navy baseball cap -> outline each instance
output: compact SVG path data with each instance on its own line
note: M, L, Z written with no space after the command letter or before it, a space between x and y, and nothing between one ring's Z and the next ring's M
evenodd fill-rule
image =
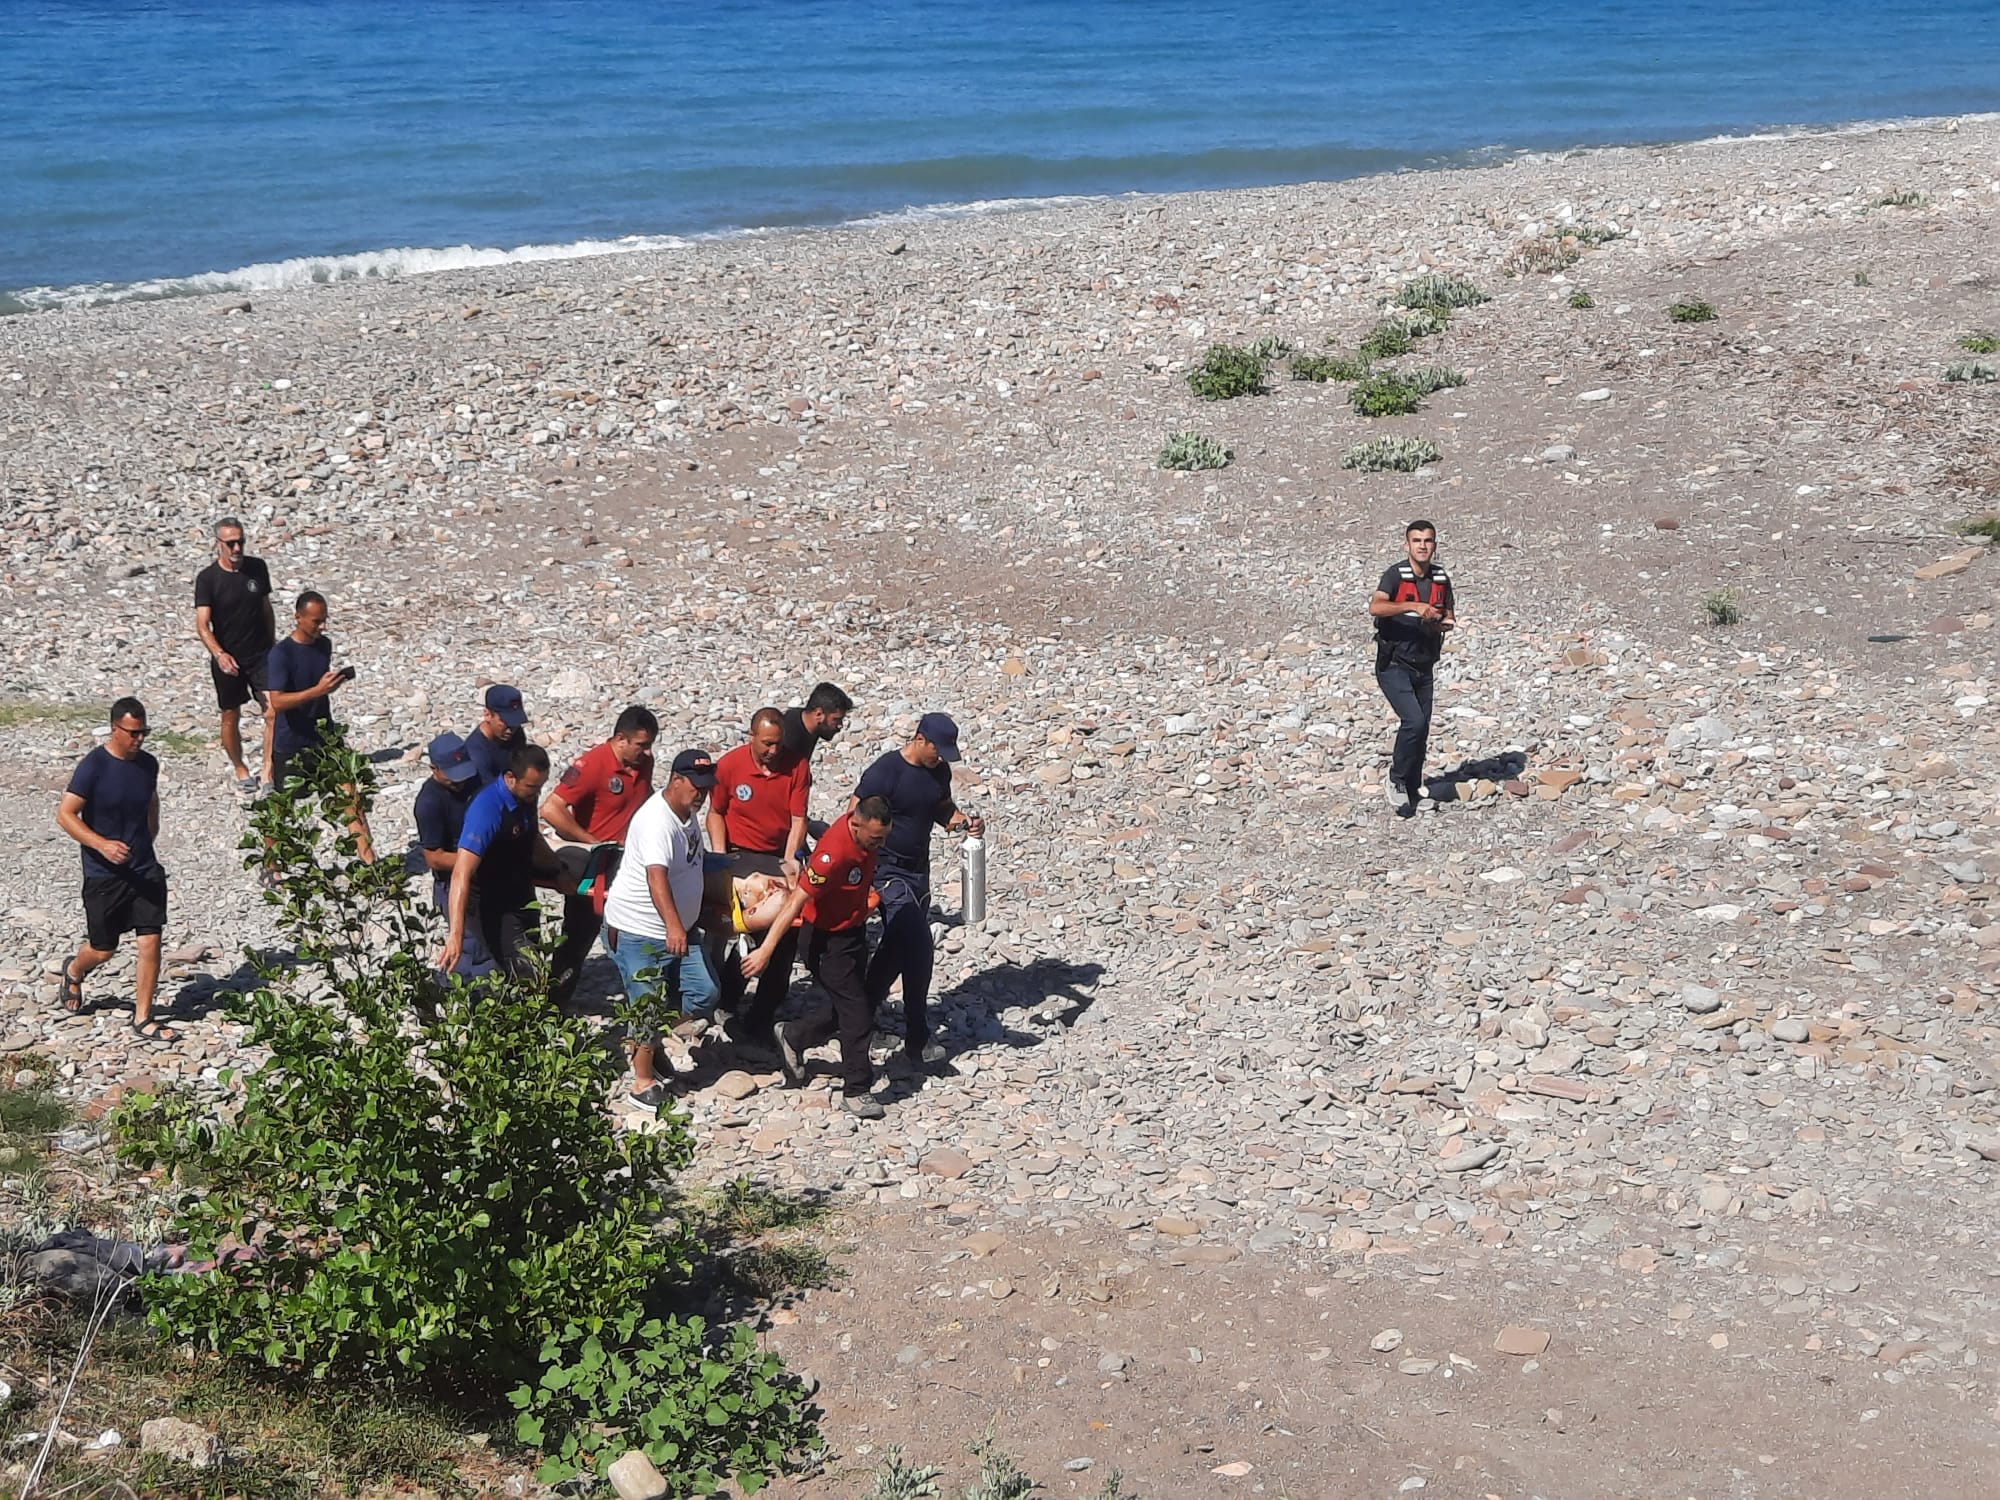
M712 789L717 780L714 762L709 752L699 749L688 749L678 753L671 764L671 776L686 777L695 787L704 790Z
M428 757L433 768L444 771L450 781L461 782L476 778L479 772L462 738L456 734L447 732L439 735L429 743Z
M527 724L528 717L523 706L522 695L518 689L510 685L496 684L487 689L484 700L485 709L494 712L509 728L520 728Z
M958 747L958 727L950 717L942 713L928 713L923 715L918 725L917 733L932 743L937 749L942 760L948 763L960 761L961 757Z

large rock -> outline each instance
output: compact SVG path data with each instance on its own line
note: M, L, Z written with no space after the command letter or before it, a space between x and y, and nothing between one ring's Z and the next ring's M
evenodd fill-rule
M621 1500L661 1500L668 1492L667 1482L653 1461L642 1451L630 1450L610 1465L605 1474Z
M213 1433L197 1424L173 1417L158 1417L147 1420L140 1429L141 1452L159 1454L174 1462L201 1469L213 1468L221 1459L221 1444Z

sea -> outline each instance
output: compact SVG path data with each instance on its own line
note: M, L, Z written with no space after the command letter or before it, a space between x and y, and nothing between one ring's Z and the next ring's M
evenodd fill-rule
M1316 0L214 0L0 0L0 312L655 248L702 237L894 217L989 212L1051 199L1325 180L1596 144L1649 143L2000 110L2000 9L1993 0Z

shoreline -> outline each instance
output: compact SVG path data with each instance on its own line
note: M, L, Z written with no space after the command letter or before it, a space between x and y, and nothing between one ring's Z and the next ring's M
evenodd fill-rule
M308 253L279 260L122 282L92 282L0 288L0 321L49 312L77 311L232 294L261 294L350 284L398 282L450 273L677 253L703 246L977 220L1227 194L1263 194L1384 180L1494 171L1510 166L1584 162L1599 156L1852 139L1992 125L2000 121L2000 110L1959 115L1900 117L1638 142L1589 144L1549 148L1475 147L1456 153L1444 164L1406 164L1337 177L1174 190L967 200L887 209L835 221L742 226L684 233L656 232L562 242L531 241L507 246L391 246L328 254Z

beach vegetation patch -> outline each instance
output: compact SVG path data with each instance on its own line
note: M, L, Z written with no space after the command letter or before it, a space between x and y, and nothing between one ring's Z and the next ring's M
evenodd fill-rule
M1380 319L1359 345L1359 353L1369 360L1390 359L1408 353L1419 340L1441 333L1449 325L1450 313L1443 309L1427 308L1423 309L1395 309Z
M1666 310L1670 320L1677 324L1697 324L1715 320L1718 312L1711 303L1697 298L1673 302Z
M2000 541L2000 515L1989 513L1967 519L1959 523L1955 529L1960 535L1978 537L1984 540L1990 545Z
M1159 468L1183 471L1218 470L1227 467L1233 455L1221 441L1193 432L1181 432L1171 435L1156 457Z
M1293 357L1290 366L1292 377L1296 380L1319 382L1350 382L1364 378L1371 368L1368 358L1361 355L1347 356L1335 354L1326 356L1300 355Z
M1945 368L1944 379L1951 382L1969 382L1982 383L2000 380L2000 363L1986 358L1954 362Z
M1261 393L1264 389L1269 360L1248 348L1225 344L1214 344L1207 349L1199 362L1187 375L1187 383L1195 395L1203 400L1216 401Z
M1418 310L1453 310L1474 306L1490 300L1490 296L1469 280L1442 273L1426 273L1403 285L1396 294L1396 302L1404 308Z
M1988 332L1979 331L1963 335L1956 341L1958 347L1968 352L1979 355L2000 353L2000 337Z
M1503 261L1502 270L1508 276L1555 273L1575 264L1581 257L1581 248L1571 240L1549 235L1520 241Z
M1422 395L1429 395L1441 390L1462 387L1466 382L1466 377L1462 371L1446 366L1423 366L1401 371L1402 378Z
M1595 298L1588 292L1581 289L1571 292L1566 302L1569 308L1575 310L1590 310L1596 307Z
M1594 225L1572 225L1564 228L1560 237L1586 247L1595 247L1627 238L1628 231L1614 226Z
M1411 472L1441 459L1441 453L1429 440L1417 437L1398 436L1366 440L1349 447L1340 464L1343 469L1367 472L1395 471Z
M1295 346L1280 336L1266 336L1251 343L1248 347L1249 353L1268 364L1284 358L1295 352Z
M1728 589L1712 591L1701 600L1701 613L1706 623L1715 627L1729 627L1740 623L1740 611L1735 591Z
M1350 393L1350 404L1359 415L1371 418L1409 414L1418 410L1425 392L1400 373L1392 371L1375 371L1354 385Z
M1928 200L1921 193L1907 189L1881 195L1871 202L1871 208L1912 208L1924 206Z
M899 1446L891 1445L884 1450L881 1463L873 1471L870 1487L861 1500L935 1500L941 1493L938 1482L945 1471L940 1467L908 1464L903 1450Z

